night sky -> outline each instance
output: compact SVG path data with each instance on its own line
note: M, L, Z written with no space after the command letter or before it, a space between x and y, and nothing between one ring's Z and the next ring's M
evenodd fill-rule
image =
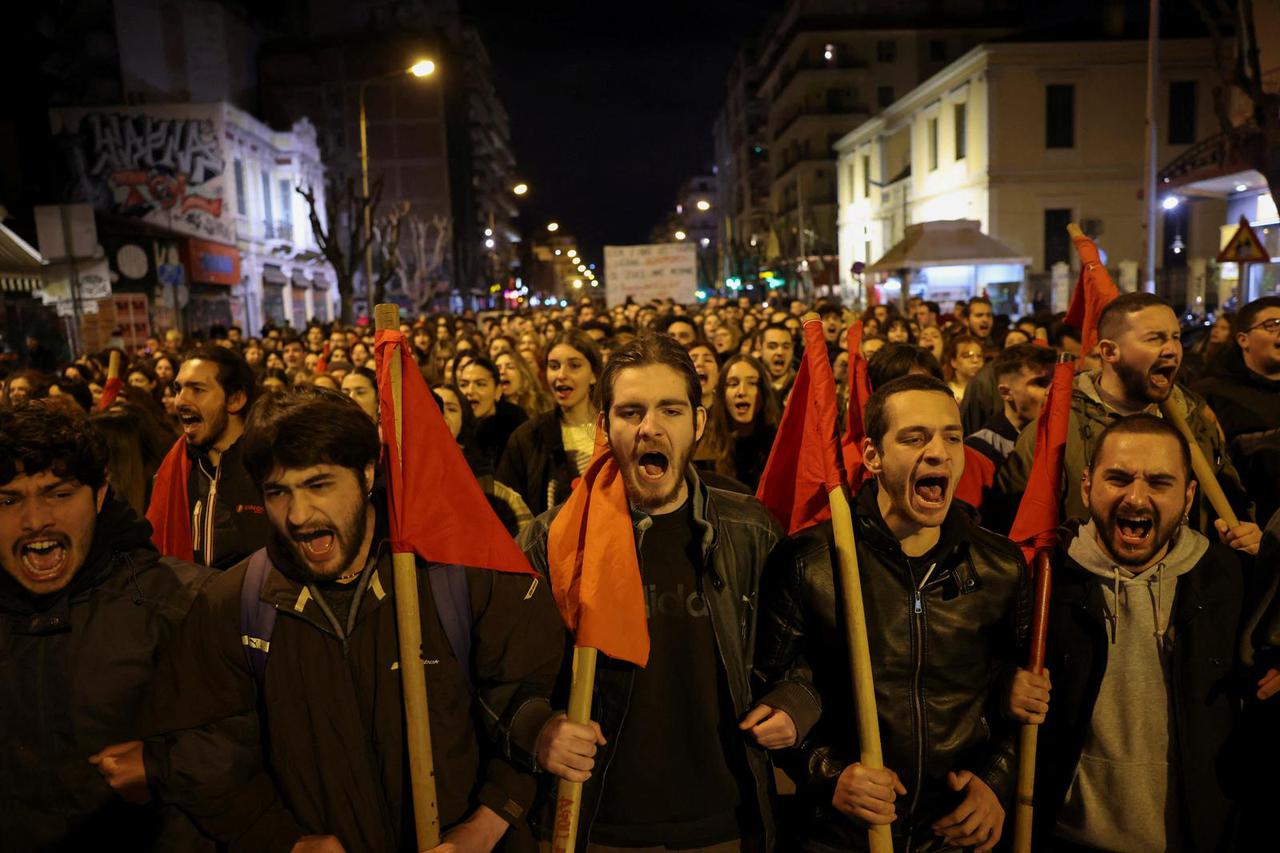
M480 30L494 66L498 93L511 115L513 144L520 177L530 184L519 223L526 240L538 235L552 218L577 237L588 259L600 264L603 244L647 243L650 230L674 204L677 189L685 178L710 171L713 160L712 125L724 99L726 73L743 39L760 35L771 16L783 10L784 0L703 0L697 3L520 3L503 0L472 0L463 4L463 12Z

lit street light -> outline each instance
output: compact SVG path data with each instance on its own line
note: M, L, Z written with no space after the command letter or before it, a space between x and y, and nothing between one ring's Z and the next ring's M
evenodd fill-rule
M513 193L518 196L523 196L528 192L529 188L527 184L522 182L515 185L512 189Z
M696 204L697 209L700 211L708 211L711 206L708 200L702 199L704 200L699 200Z
M486 248L492 249L495 245L495 241L491 238L487 238L485 241Z
M571 259L577 256L576 249L568 249L567 254Z
M575 279L571 282L574 289L581 289L583 285L582 279Z
M681 241L685 240L687 235L683 230L677 230L674 234L675 240Z
M554 232L558 231L560 226L557 222L553 221L547 224L546 228L548 232Z
M364 260L364 277L368 297L372 300L372 235L369 180L366 106L365 102L366 90L371 79L381 79L409 74L420 79L433 75L436 69L435 63L428 59L421 59L407 69L402 69L362 81L358 93L361 171L363 196L366 201L364 208L364 234L366 241Z

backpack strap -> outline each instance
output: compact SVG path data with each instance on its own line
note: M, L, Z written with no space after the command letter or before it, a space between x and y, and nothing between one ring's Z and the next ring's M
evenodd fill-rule
M472 617L466 571L466 567L454 564L435 564L430 567L429 574L433 601L450 646L459 664L469 688L473 687L471 678L470 661L472 638Z
M261 592L272 567L265 546L250 556L242 584L240 599L240 634L246 657L260 689L264 681L271 639L277 615L276 607L261 601Z

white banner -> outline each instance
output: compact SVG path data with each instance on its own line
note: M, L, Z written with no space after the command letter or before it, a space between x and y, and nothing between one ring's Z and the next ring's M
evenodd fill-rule
M696 246L690 243L654 244L604 247L606 298L610 307L624 303L628 297L641 304L657 299L672 299L679 303L687 304L694 302L697 279Z

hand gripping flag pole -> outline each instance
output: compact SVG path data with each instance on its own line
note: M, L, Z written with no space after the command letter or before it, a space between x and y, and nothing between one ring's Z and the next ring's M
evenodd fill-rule
M845 491L845 474L841 471L837 438L835 387L820 320L814 313L804 315L805 354L756 495L790 534L830 517L836 547L837 567L852 674L861 764L870 769L884 769L866 620L850 507ZM876 825L868 828L870 853L893 853L892 837L889 825ZM854 371L857 357L851 349L849 370ZM860 448L856 455L844 458L860 460Z
M428 701L422 647L420 603L415 553L397 548L392 556L398 635L399 656L414 813L418 850L427 850L438 846L440 835L432 746L429 725ZM381 402L393 406L396 448L403 448L403 375L398 343L390 351L389 366L393 398ZM375 328L379 331L400 330L399 306L392 304L380 304L375 307ZM389 460L389 464L403 465L403 454L397 454L397 458Z

